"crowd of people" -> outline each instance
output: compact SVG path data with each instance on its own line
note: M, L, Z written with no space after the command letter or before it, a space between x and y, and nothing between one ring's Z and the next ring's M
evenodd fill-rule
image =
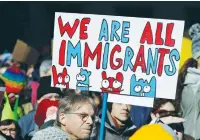
M51 75L52 61L51 56L41 56L36 65L28 65L14 60L11 53L7 52L1 53L0 60L0 140L75 140L99 140L100 134L100 128L102 121L102 106L103 94L91 91L83 91L72 89L63 89L51 87ZM200 133L197 132L200 128L200 95L198 95L200 92L200 25L196 24L191 27L189 32L192 39L192 58L187 60L180 70L178 78L176 100L162 99L155 99L153 108L116 103L107 103L107 111L105 121L104 140L177 140L200 140Z

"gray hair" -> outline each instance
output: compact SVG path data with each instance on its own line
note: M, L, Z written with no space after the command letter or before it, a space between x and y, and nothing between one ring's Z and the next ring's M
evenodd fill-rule
M42 73L46 73L51 69L52 65L52 60L45 60L41 63L40 68L39 70L41 74L42 71Z
M62 113L66 114L70 112L75 111L82 107L85 104L91 104L94 110L94 112L96 111L96 107L94 102L93 99L90 98L86 96L78 94L74 94L74 95L64 97L64 98L59 101L59 105L57 113L57 115L55 123L56 126L61 127L61 125L59 119L59 115Z

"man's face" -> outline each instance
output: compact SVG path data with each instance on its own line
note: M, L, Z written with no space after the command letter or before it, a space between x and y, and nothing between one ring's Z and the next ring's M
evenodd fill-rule
M11 104L12 103L15 101L16 97L17 96L13 93L8 93L8 98Z
M113 103L112 106L111 115L118 120L122 122L123 122L129 119L130 115L130 113L131 105L122 104L118 103Z
M69 112L71 113L65 115L64 123L65 125L65 131L77 139L85 139L89 138L90 135L92 130L94 118L94 110L91 104L87 103L86 103L77 110L73 112Z
M16 129L15 124L12 123L11 125L4 125L0 126L0 131L5 134L5 135L10 136L14 138L16 138Z

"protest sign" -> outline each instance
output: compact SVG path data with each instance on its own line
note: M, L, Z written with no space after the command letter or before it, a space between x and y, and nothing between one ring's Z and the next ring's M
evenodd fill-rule
M15 47L12 54L13 54L13 59L18 62L24 63L30 65L36 64L36 63L38 59L40 54L39 53L37 50L31 47L27 44L21 40L17 40L16 45L15 43Z
M54 31L53 48L52 81L52 86L63 88L67 88L85 90L96 91L105 93L109 93L108 101L136 105L149 106L153 106L153 98L161 98L174 99L176 91L178 73L184 26L184 21L143 18L127 17L83 14L62 13L57 12L55 15Z

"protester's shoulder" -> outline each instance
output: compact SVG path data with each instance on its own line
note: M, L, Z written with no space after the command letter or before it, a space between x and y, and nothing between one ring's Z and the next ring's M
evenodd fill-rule
M36 112L34 109L33 111L32 111L25 115L20 118L19 121L24 120L31 119L32 120Z
M67 136L67 134L63 131L56 127L48 127L48 128L41 130L35 133L35 134L32 139L33 140L66 140Z

